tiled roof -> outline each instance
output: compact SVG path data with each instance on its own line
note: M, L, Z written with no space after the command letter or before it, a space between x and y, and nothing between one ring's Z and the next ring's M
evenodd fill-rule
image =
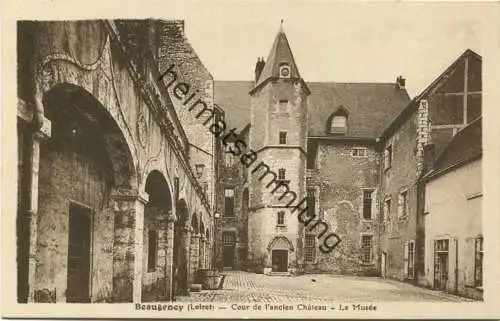
M465 163L480 156L482 153L482 118L480 117L458 132L435 161L432 172L427 175L428 178L433 178L455 167Z
M279 76L279 68L281 64L288 64L290 67L290 78L295 78L300 79L301 77L297 67L288 41L284 32L281 28L276 37L263 69L260 75L255 87L257 87L261 84L267 79L271 78L275 78Z
M311 92L308 102L309 122L308 136L330 136L327 132L327 120L336 109L342 106L349 112L346 136L351 137L376 138L385 130L390 123L406 106L410 100L406 90L396 88L395 83L344 83L322 82L312 82L307 84ZM249 91L255 84L251 81L215 81L215 101L225 112L228 126L235 127L239 130L243 129L250 121L250 100Z

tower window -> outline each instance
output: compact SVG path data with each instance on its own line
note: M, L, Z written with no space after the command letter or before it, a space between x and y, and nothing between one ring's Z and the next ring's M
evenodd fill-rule
M286 170L284 169L279 169L278 174L278 180L283 181L286 179Z
M277 213L277 225L281 225L279 226L285 225L285 212L283 211L281 211Z
M279 134L279 143L282 144L286 144L287 140L287 132L285 131L280 131Z

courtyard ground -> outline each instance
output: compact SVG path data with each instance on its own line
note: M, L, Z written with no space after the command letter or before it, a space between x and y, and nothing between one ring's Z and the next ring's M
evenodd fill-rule
M465 302L471 300L442 292L425 289L401 282L374 277L343 276L320 274L309 274L298 276L270 276L240 271L225 271L225 280L222 290L203 290L199 292L191 293L189 297L178 297L176 302L233 302L266 303L337 302L380 302L397 301L420 302Z

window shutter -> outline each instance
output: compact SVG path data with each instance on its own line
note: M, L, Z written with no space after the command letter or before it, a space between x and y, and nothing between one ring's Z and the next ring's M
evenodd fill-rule
M466 261L464 272L465 284L471 287L475 286L474 278L475 268L475 237L469 237L465 239L464 254L464 258Z
M457 243L457 239L453 238L449 238L449 259L448 280L447 288L452 291L456 290L457 284L456 276L457 262L457 249L458 251Z
M405 241L404 244L404 264L404 279L408 279L408 252L409 254L408 247L408 241Z

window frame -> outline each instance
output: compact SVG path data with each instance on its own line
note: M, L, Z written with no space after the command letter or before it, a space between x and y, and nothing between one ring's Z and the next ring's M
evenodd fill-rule
M374 235L370 233L363 233L362 232L360 241L361 243L360 249L361 253L361 259L360 257L361 264L366 265L373 265L374 263L374 248L373 250L374 244ZM365 254L366 256L365 249L365 245L364 241L365 237L370 239L369 258L371 260L367 261L365 259Z
M409 213L409 194L408 189L404 189L399 192L398 201L398 218L401 219L408 217Z
M482 288L484 283L484 239L482 235L475 238L474 239L474 287L478 288ZM480 278L478 278L478 270L480 269ZM478 252L478 240L480 245L480 249ZM478 266L478 262L479 261L480 261L480 268ZM480 259L479 260L478 259L478 253L480 257Z
M278 141L280 145L286 145L287 143L287 131L279 131L279 139Z
M308 264L312 264L316 263L316 235L311 234L307 234L305 235L304 244L304 263ZM312 241L312 245L307 241L313 240Z
M352 157L361 158L368 157L368 148L364 147L355 147L351 149L351 155ZM355 155L356 153L356 151L363 151L362 155Z
M234 187L228 187L224 188L224 217L235 217L235 191ZM228 207L228 198L231 198L232 200L232 211L230 212L227 211ZM232 196L228 196L227 193L228 191L232 191Z
M391 142L391 144L388 144L384 149L384 170L387 170L391 168L392 166L393 159L394 155L394 146Z
M279 211L277 212L277 216L276 225L279 226L286 226L285 217L285 211Z
M374 215L373 206L375 203L373 197L375 190L374 188L365 188L363 189L362 190L362 207L361 216L364 221L371 221L374 219ZM365 201L369 199L370 200L370 204L369 211L370 217L368 218L365 217L365 211L367 208L365 202ZM370 198L365 198L367 192L368 194L369 192Z

